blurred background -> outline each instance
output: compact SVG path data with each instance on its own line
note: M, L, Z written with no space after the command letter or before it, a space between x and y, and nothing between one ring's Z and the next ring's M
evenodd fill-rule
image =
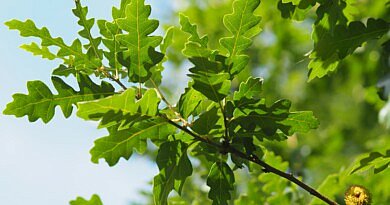
M367 42L352 55L343 60L336 72L321 79L316 79L308 83L307 78L309 58L305 56L313 47L311 39L311 25L315 20L315 10L306 11L307 18L303 21L283 19L274 0L263 0L257 12L262 18L262 33L257 37L248 53L251 58L250 64L235 81L233 87L237 87L240 80L246 79L250 75L264 78L264 95L269 103L282 98L291 99L293 106L292 110L312 110L321 123L319 128L306 134L296 134L284 142L263 142L264 145L282 157L277 159L287 161L292 172L314 187L322 185L324 193L330 196L338 194L339 199L349 184L360 184L366 186L372 193L378 204L386 204L390 199L390 184L383 179L390 179L389 169L377 174L367 172L360 175L351 175L347 172L363 153L390 149L390 136L388 130L378 120L378 113L385 105L386 101L381 100L378 94L377 84L384 81L389 69L389 47L381 46L389 35L381 39ZM145 157L133 157L128 161L121 160L117 166L110 168L104 163L96 165L90 162L88 150L92 147L94 139L105 135L104 131L95 129L95 124L82 121L73 116L66 120L59 113L47 126L41 122L29 123L26 118L17 119L12 116L0 115L0 204L64 204L79 195L88 198L94 193L98 193L105 204L117 205L150 203L150 181L157 172L157 167ZM39 79L49 84L51 70L57 66L57 62L51 62L35 57L17 47L31 41L21 38L16 31L8 31L5 26L0 26L0 59L2 60L0 80L0 107L3 111L7 102L12 101L11 95L17 92L26 93L26 81ZM169 25L178 25L178 12L182 12L190 18L191 22L196 23L201 34L208 34L211 48L218 48L218 39L229 34L222 25L223 15L231 12L231 0L171 0L167 1L147 0L152 6L152 17L160 20L160 28L157 34L162 34ZM13 18L23 20L29 18L33 19L39 27L46 26L54 36L62 36L67 43L77 37L78 28L76 17L72 16L73 1L60 1L38 0L33 2L9 1L2 2L0 13L1 23ZM180 53L187 36L175 29L174 43L168 51L169 61L164 72L163 91L168 95L171 102L176 102L188 80L185 75L190 66ZM390 10L382 1L358 0L350 0L354 6L349 12L351 20L367 21L367 17L380 18L390 21ZM206 201L207 196L204 178L208 171L199 167L199 176L192 177L186 184L184 198L188 201ZM265 191L258 188L265 183L259 178L254 177L258 172L248 176L245 172L237 172L237 179L245 185L238 186L236 196L256 190L258 195ZM83 1L83 5L89 6L89 17L110 19L111 6L120 2L97 0L93 1ZM309 196L301 191L297 190L297 204L307 204Z

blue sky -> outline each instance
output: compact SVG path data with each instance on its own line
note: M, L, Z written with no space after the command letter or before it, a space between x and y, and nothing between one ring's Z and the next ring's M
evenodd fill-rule
M137 191L141 189L149 189L148 183L158 171L157 166L141 157L134 157L127 161L122 160L114 167L109 167L102 160L100 164L91 164L89 152L94 140L105 135L105 130L96 130L96 124L83 121L74 116L65 119L57 108L57 115L48 125L38 121L30 124L26 118L17 118L0 114L0 204L15 205L34 204L41 205L66 204L77 196L82 196L88 198L95 193L99 194L105 204L116 205L124 205L131 201L142 201ZM35 39L20 37L17 31L9 31L3 23L8 20L15 18L20 20L33 19L39 27L45 26L49 28L53 36L61 36L68 43L78 36L76 31L80 30L71 11L74 6L74 1L33 0L28 1L2 1L0 9L0 48L1 69L0 80L0 109L4 110L7 103L12 101L12 93L26 93L26 82L32 80L41 80L50 85L50 72L57 66L59 62L52 62L35 57L19 48L23 43L28 43ZM119 1L96 0L90 1L85 0L81 3L89 6L89 17L109 18L111 9L114 4L118 5ZM150 0L146 3L152 4L152 17L157 18L166 18L170 13L171 9L169 1Z

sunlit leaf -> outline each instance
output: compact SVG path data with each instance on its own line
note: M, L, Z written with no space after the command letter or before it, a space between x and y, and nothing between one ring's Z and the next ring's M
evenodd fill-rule
M174 31L174 27L172 26L170 27L166 30L166 31L162 44L160 46L160 51L164 53L166 53L169 46L173 43Z
M372 152L368 154L359 161L359 164L356 164L353 169L351 173L351 174L356 173L362 173L368 170L369 169L373 169L375 174L379 173L389 168L390 168L390 150L387 150L385 155L379 152Z
M281 0L282 3L292 3L294 5L298 5L301 1L302 0Z
M237 107L242 107L246 102L250 102L254 99L259 99L262 91L263 80L260 78L255 78L249 77L246 82L242 82L239 87L239 91L234 92L233 100L234 100Z
M124 114L130 114L132 115L137 114L149 116L155 116L158 111L158 105L160 101L155 90L150 90L146 91L142 98L139 100L136 99L136 95L137 91L135 88L129 88L124 93L118 94L105 98L98 100L82 103L79 104L79 109L77 113L78 116L86 120L100 120L104 115L110 111L112 111L116 113L121 112Z
M100 32L102 35L102 41L105 46L109 51L103 51L104 55L108 61L111 68L115 69L115 76L117 76L121 73L123 78L128 73L122 72L122 65L118 61L118 53L123 52L125 48L121 48L119 44L116 39L116 35L123 33L116 23L116 19L125 18L125 10L127 5L130 4L130 0L121 0L120 8L112 7L112 15L113 21L109 22L105 20L98 20L97 22Z
M208 47L208 37L206 36L200 37L197 30L197 26L195 24L191 24L187 16L180 14L180 20L181 30L189 34L190 34L190 36L187 40L185 47L182 51L184 55L191 57L206 57L210 56L212 52Z
M12 20L5 23L9 28L9 29L18 30L20 31L20 35L24 37L36 37L41 39L41 46L44 47L55 46L59 49L56 55L58 58L62 59L65 57L71 56L74 57L74 65L87 72L91 73L101 66L101 62L89 58L88 55L83 53L81 44L80 40L76 39L71 46L65 44L62 38L58 37L57 38L53 38L46 27L41 28L43 29L38 29L33 21L27 20L24 22L17 20Z
M116 19L116 22L119 28L127 32L126 34L117 34L116 38L122 45L127 47L127 51L123 52L122 56L118 56L123 59L120 62L127 67L129 80L132 82L144 82L150 78L151 74L150 69L162 60L164 55L154 50L162 42L162 37L158 36L150 36L157 28L160 23L156 20L151 20L148 18L151 12L151 7L144 4L144 0L132 0L130 4L126 8L126 17Z
M70 205L103 205L103 204L99 196L95 194L93 195L92 196L90 200L87 200L81 197L78 197L74 200L70 201Z
M98 62L100 58L101 60L103 54L101 49L99 49L99 45L101 42L101 37L94 38L91 33L91 30L94 25L95 21L95 18L87 19L88 7L82 7L81 3L79 0L75 0L76 8L72 10L75 16L79 18L78 23L83 28L82 30L78 32L80 36L88 40L89 42L90 43L84 46L87 50L87 52L91 58L97 58Z
M146 150L147 143L146 140L148 139L162 141L166 140L168 136L175 133L176 128L170 125L164 120L157 118L153 118L151 119L145 120L135 123L131 126L126 129L118 130L118 126L113 126L108 128L109 134L108 136L100 138L96 140L94 146L90 152L92 157L91 161L95 163L99 163L99 159L104 158L110 166L114 166L118 162L121 157L127 160L132 156L134 150L141 154Z
M151 68L151 72L152 74L149 80L145 82L145 86L152 88L156 88L161 84L162 80L162 73L164 69L163 63L165 63L168 59L167 55L165 55L165 56L161 62L160 62L155 66ZM169 46L173 43L174 27L171 27L167 29L167 30L162 43L160 46L160 50L162 53L166 53Z
M249 58L247 55L243 55L242 52L250 46L252 42L251 38L258 34L261 30L259 24L262 18L253 14L256 9L260 4L260 0L236 0L233 4L233 13L224 16L223 22L225 26L233 36L223 38L219 41L221 45L228 50L229 55L228 62L233 64L229 72L233 76L241 72L249 62Z
M29 93L28 95L18 93L13 95L14 101L8 104L3 113L7 115L14 115L17 117L28 116L29 121L33 122L39 119L46 123L52 119L54 115L56 105L60 106L65 117L69 117L72 113L73 107L76 103L86 101L102 98L114 94L114 88L108 82L103 82L100 86L92 82L89 77L79 74L77 79L80 90L76 91L68 85L60 78L56 77L52 77L52 82L58 93L57 95L53 94L49 88L41 81L31 81L27 83L27 86Z
M56 58L56 55L51 52L48 48L49 47L44 46L40 47L40 46L33 42L34 43L29 44L25 44L21 46L21 48L27 51L32 53L34 55L40 56L49 60L52 60Z

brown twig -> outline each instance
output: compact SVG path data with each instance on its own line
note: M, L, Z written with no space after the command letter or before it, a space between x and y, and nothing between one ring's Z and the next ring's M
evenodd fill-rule
M108 72L104 66L102 66L98 68L97 71L103 73L103 75L107 77L115 82L125 90L128 88L117 78L113 76Z
M263 167L264 172L269 173L273 173L290 181L294 183L308 192L312 195L316 197L330 205L339 205L335 202L323 195L313 188L292 175L292 174L287 173L280 170L259 159L256 155L252 154L248 155L240 151L229 145L226 147L220 144L210 140L206 138L204 138L193 132L186 127L180 125L172 121L165 116L161 115L159 116L163 118L170 124L174 126L192 136L196 140L211 145L220 149L224 149L225 152L230 153L241 158L248 160Z
M271 172L284 178L294 183L302 188L308 192L312 195L320 199L330 205L337 205L339 204L335 202L320 193L316 190L300 180L293 176L292 174L284 172L274 167L259 159L256 155L252 154L248 156L240 151L230 146L227 148L227 152L229 152L232 154L242 158L253 162L263 167L263 171L267 173Z
M157 85L152 78L151 80L150 78L150 81L153 85L157 93L162 101L167 105L169 109L173 111L178 119L183 123L184 127L187 127L189 124L187 120L182 117L180 113L178 113L165 97Z
M226 110L225 106L226 106L225 100L224 98L224 102L223 105L220 101L219 104L223 117L224 121L223 119L225 131L224 139L226 143L227 142L230 140L228 134L229 136L228 127L228 121L226 115Z

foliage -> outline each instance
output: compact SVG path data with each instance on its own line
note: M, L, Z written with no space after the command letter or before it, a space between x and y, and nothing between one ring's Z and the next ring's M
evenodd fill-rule
M339 203L348 183L362 182L360 174L373 170L371 180L366 183L371 185L382 176L388 176L389 159L388 138L374 120L367 123L383 104L375 93L376 74L383 69L370 55L388 44L389 18L385 10L375 16L370 13L359 12L360 19L350 13L366 5L352 0L281 0L277 3L273 1L241 0L217 4L221 8L233 7L231 13L225 14L226 9L214 9L211 2L205 1L206 7L200 8L193 4L180 14L179 26L172 26L167 29L164 37L152 35L160 25L158 20L150 19L151 7L142 0L121 0L120 8L112 8L112 20L96 20L101 36L94 37L91 31L95 24L95 19L86 17L89 9L76 0L74 12L82 29L78 32L82 39L76 39L69 46L59 37L53 38L47 28L37 28L33 21L12 20L5 23L11 29L18 30L23 37L38 37L42 42L23 45L23 49L49 60L59 59L62 63L52 72L52 82L58 94L54 94L42 81L31 81L27 83L28 94L15 94L12 102L7 105L4 114L20 117L27 116L31 122L41 119L46 123L53 119L55 107L60 106L65 117L70 117L73 108L77 108L77 116L85 120L100 121L98 128L108 129L108 136L97 139L90 152L92 162L97 163L103 158L109 166L115 166L121 158L128 160L136 150L141 155L148 149L147 142L153 143L158 149L155 161L160 171L153 179L153 204L178 204L201 203L207 200L194 194L206 195L213 204L260 204L319 203L318 199L312 199L294 183L301 178L316 185L321 184L318 191ZM169 103L161 89L162 71L167 60L182 68L186 61L192 64L188 74L190 81L176 103ZM207 27L208 23L194 24L209 13L219 17L224 26ZM371 190L388 195L374 194L378 201L389 199L387 185L378 186L366 186ZM308 42L309 32L300 30L291 20L301 21L312 26L312 41ZM102 204L98 195L93 195L90 201L78 198L70 204ZM185 192L196 189L197 180L192 176L197 176L210 188L205 194L200 191ZM360 161L348 166L352 157L371 149L382 149L383 153L375 151L364 155ZM309 48L308 44L313 44L306 63L298 66L297 62ZM64 81L71 76L75 77L79 86L78 92ZM98 85L91 80L93 74L101 79L110 79ZM273 37L258 33L271 27ZM338 69L338 74L329 78L317 80ZM324 165L331 161L333 166L330 170L323 170ZM248 183L241 183L248 173L244 168L249 168ZM358 108L351 108L354 99L359 100ZM309 68L308 79L304 78L306 72L298 67ZM379 58L388 59L388 52L383 52ZM302 107L313 111L291 111ZM378 138L384 143L375 143L376 135L384 135ZM351 92L356 95L355 99L346 98ZM295 105L280 96L291 98ZM313 112L321 119L321 127ZM265 76L254 77L260 71ZM177 196L172 196L172 190L176 190ZM201 30L211 35L201 35ZM367 139L362 139L361 134L366 134ZM122 89L114 88L114 82ZM307 85L303 84L307 80L312 82ZM293 173L286 176L279 173ZM319 128L317 132L309 131Z
M69 117L71 115L73 108L78 102L94 100L114 94L114 89L112 85L103 81L101 85L97 85L87 76L83 74L79 74L77 77L80 91L76 91L70 86L64 82L61 78L54 76L52 78L52 82L58 93L57 95L53 95L49 88L41 81L31 81L26 84L29 91L29 95L21 94L16 94L13 96L14 100L12 103L8 104L6 109L4 110L4 114L14 115L20 117L27 115L29 117L29 121L33 122L39 119L46 123L52 119L54 115L54 110L57 105L59 105L65 117Z
M76 200L70 201L70 205L102 205L103 203L101 201L100 197L97 195L93 195L89 201L88 199L88 201L83 198L79 197Z
M352 171L352 173L359 172L364 172L368 170L369 169L373 169L375 174L385 170L386 169L390 166L390 150L387 150L385 155L384 155L379 152L372 152L367 155L369 156L366 156L360 160L360 162L359 166L356 166Z

